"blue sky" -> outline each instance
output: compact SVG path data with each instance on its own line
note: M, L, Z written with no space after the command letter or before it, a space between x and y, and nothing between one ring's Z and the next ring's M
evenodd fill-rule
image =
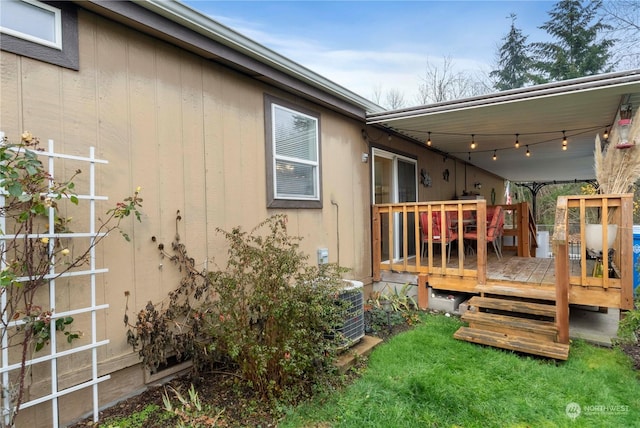
M412 101L428 64L440 65L444 57L450 57L456 69L470 73L487 73L493 69L498 47L509 30L511 21L507 17L514 12L517 16L516 25L529 37L528 42L548 40L546 33L538 27L548 20L548 13L556 2L549 1L221 1L189 0L184 3L265 46L363 96L372 99L376 88L384 92L391 89L400 90L407 101Z

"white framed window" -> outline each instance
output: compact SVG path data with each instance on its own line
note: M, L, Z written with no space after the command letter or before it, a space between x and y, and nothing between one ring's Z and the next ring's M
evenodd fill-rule
M2 0L0 7L1 8L0 19L0 30L1 32L12 36L55 49L62 50L62 15L61 10L36 0Z
M306 109L295 106L288 102L265 95L265 105L266 119L267 187L268 206L274 208L321 208L320 129L320 119L319 115Z
M31 0L0 0L0 50L5 51L74 70L79 70L78 21L77 12L78 6L73 2L54 2Z

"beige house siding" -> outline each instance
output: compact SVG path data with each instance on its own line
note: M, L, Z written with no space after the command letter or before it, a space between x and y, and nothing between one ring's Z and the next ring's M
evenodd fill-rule
M108 303L110 308L100 313L98 340L109 338L109 346L100 349L101 373L114 373L113 379L100 385L102 403L110 402L143 386L142 370L127 370L126 384L116 372L138 361L128 345L122 320L125 308L125 290L131 293L128 304L132 315L149 301L161 302L177 284L178 274L167 260L162 260L151 236L168 245L176 234L176 210L182 217L177 230L198 265L224 265L226 249L215 228L252 227L274 213L287 213L289 232L304 237L302 248L315 264L317 248L329 248L330 260L352 269L346 276L370 283L371 271L369 164L361 162L361 154L368 150L361 136L361 123L245 76L234 71L81 9L78 14L80 68L78 72L1 51L2 83L1 129L13 140L25 129L44 140L55 139L57 151L86 155L89 145L97 147L97 157L108 160L110 164L98 167L98 193L110 196L111 204L142 186L143 222L126 221L133 240L130 244L115 235L108 239L98 264L111 269L101 280L98 303ZM283 98L321 114L323 209L271 210L266 208L264 93ZM68 370L61 383L78 381L89 375L88 359L76 359L60 365ZM71 420L90 409L90 398L79 399L65 398L65 420ZM22 422L34 426L49 426L47 405L23 413ZM32 384L31 389L34 394L46 384ZM72 300L69 292L65 306Z
M460 160L449 157L430 150L425 150L425 146L393 135L389 141L387 134L382 134L380 130L369 128L368 132L372 146L387 151L399 154L417 160L418 186L418 201L434 201L455 199L462 195L464 191L478 194L486 199L489 205L491 201L491 190L494 189L496 196L495 200L496 204L504 203L505 183L504 179ZM426 187L420 183L420 173L423 168L428 173L432 180L432 187ZM448 182L443 178L443 174L446 169L450 172ZM483 184L479 190L473 186L476 182ZM484 157L492 154L483 153Z
M112 374L112 379L99 385L102 405L139 391L148 379L138 364L138 357L126 343L126 331L122 321L126 306L125 292L129 292L128 306L131 316L151 301L159 304L176 285L180 277L172 265L158 254L157 243L170 244L177 232L200 267L225 266L226 248L215 228L229 229L238 225L248 229L275 213L287 213L289 233L303 237L302 248L315 264L317 248L328 248L330 261L352 269L346 276L371 284L371 162L362 162L362 154L376 147L418 159L418 173L425 168L433 180L433 187L418 186L420 201L451 199L478 181L484 183L481 192L489 201L491 187L495 188L500 203L504 192L502 180L467 165L467 186L464 182L464 162L448 159L394 135L390 143L385 135L379 144L363 138L364 122L280 89L80 8L78 22L80 68L78 72L6 52L0 51L1 85L0 128L14 141L24 129L43 139L54 139L57 151L85 156L89 146L96 146L96 156L110 162L97 168L97 193L109 196L110 202L102 205L100 213L141 185L143 201L143 223L127 220L124 226L133 239L130 244L114 234L99 251L98 265L111 271L99 278L98 304L109 303L109 309L99 312L98 340L109 339L109 346L99 348L100 374ZM322 181L322 209L267 209L265 153L264 94L281 98L318 113L321 119ZM61 360L61 385L73 385L89 378L89 355ZM82 391L61 399L63 423L76 419L91 409L90 396ZM89 298L83 284L67 283L60 287L63 291L57 310L74 306L74 300ZM26 426L50 426L49 404L22 412L20 423ZM34 397L47 387L47 383L33 380L29 388ZM32 379L47 378L46 370L41 369ZM369 126L367 133L374 137L382 132ZM82 329L83 317L76 317L76 328ZM449 169L449 182L442 178L443 169ZM86 185L86 173L76 180ZM89 343L88 330L80 343ZM178 209L182 220L175 223Z

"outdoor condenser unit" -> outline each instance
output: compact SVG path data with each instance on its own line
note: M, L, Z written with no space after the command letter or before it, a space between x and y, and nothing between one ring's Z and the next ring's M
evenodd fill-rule
M340 348L347 348L359 342L364 336L364 303L363 284L361 281L349 280L345 280L346 285L338 296L339 299L348 302L347 309L343 325L336 330L344 339L344 343L341 344Z

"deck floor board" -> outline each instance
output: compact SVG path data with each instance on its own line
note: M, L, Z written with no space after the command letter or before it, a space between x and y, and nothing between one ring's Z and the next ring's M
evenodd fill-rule
M517 257L513 251L505 251L501 260L492 251L487 253L487 281L526 283L533 285L555 286L555 264L553 258ZM465 254L462 262L465 269L477 269L477 258L475 254ZM570 260L570 276L581 276L581 260ZM458 269L460 261L455 246L450 260L445 266L450 269ZM442 264L441 252L435 252L432 263L435 268L440 268ZM415 268L416 262L415 256L411 256L406 263ZM587 260L587 276L591 272L593 265L593 260ZM428 258L421 258L421 264L426 267ZM394 261L394 265L401 263L401 261ZM383 265L389 263L383 261Z

